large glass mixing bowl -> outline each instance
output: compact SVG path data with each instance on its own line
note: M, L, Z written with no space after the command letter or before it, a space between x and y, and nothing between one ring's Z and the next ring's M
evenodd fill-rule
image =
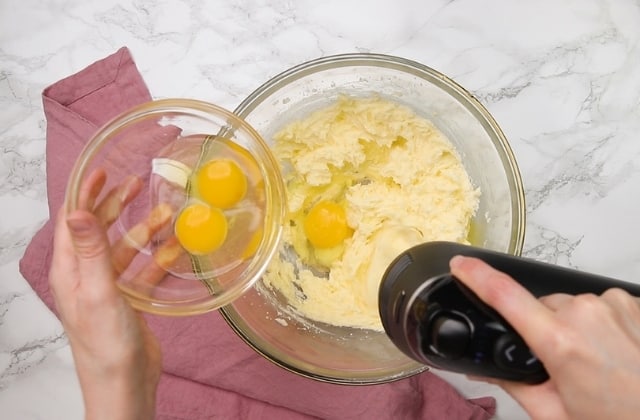
M255 128L268 143L273 144L273 136L284 126L336 101L340 95L361 96L377 95L409 107L419 115L431 121L455 146L474 185L481 190L479 208L473 221L469 240L474 245L518 255L523 245L525 225L525 208L523 187L514 156L504 135L490 114L470 93L446 76L424 65L397 57L369 54L350 54L322 58L302 64L278 75L257 89L234 112ZM280 295L259 282L254 287L222 309L222 314L235 331L254 349L268 359L286 369L317 380L348 384L371 384L388 382L423 372L427 368L408 358L395 348L384 332L362 329L331 326L307 319L295 313Z

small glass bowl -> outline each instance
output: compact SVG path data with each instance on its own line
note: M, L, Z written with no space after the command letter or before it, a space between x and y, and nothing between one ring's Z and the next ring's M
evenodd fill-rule
M518 255L522 250L525 228L525 207L523 186L516 162L507 140L491 115L470 93L446 76L422 64L396 57L372 54L348 54L321 58L299 65L276 76L254 91L234 112L250 124L272 145L275 134L285 126L335 102L342 95L361 97L378 96L409 107L419 115L431 121L454 145L473 184L481 190L479 206L469 237L472 245ZM239 336L264 357L286 369L316 380L353 385L383 383L407 377L423 371L427 367L408 358L395 348L384 332L328 325L306 318L295 312L279 293L260 283L220 311ZM279 255L274 258L291 258L291 255Z
M88 142L74 165L68 185L66 199L66 211L70 213L79 208L94 210L107 225L119 286L135 308L146 312L165 315L190 315L204 313L228 304L250 288L261 276L278 247L285 213L285 192L278 165L266 143L254 129L230 112L209 103L183 99L164 99L143 104L116 117L100 129ZM222 210L228 227L226 237L218 250L195 255L185 251L175 233L174 222L185 206L202 201L194 191L192 172L211 159L230 159L236 162L246 176L247 191L240 202ZM106 174L106 183L97 196L88 200L82 186L96 177L96 169ZM127 188L137 193L125 200Z

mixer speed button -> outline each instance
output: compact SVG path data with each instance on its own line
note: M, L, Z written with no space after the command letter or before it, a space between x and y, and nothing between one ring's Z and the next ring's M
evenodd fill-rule
M505 334L496 341L494 349L495 364L504 369L526 373L531 373L543 370L543 366L522 339L515 335L511 334Z
M434 317L431 323L431 335L430 333L431 349L438 355L451 359L461 358L465 355L472 336L472 331L469 322L465 317L455 313L449 312L441 312Z

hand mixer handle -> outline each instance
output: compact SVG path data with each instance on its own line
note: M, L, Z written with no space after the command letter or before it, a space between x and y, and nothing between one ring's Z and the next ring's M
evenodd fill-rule
M448 263L453 256L460 255L479 258L497 270L507 274L537 297L543 296L555 293L565 293L574 295L586 293L600 294L611 288L620 288L635 296L640 296L640 285L612 278L562 267L526 258L461 244L449 242L428 242L412 248L408 252L414 260L419 260L430 268L426 269L436 275L449 271Z

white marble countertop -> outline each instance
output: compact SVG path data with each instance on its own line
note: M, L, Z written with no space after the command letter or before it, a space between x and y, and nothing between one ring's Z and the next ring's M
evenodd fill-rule
M514 148L525 185L528 217L524 255L559 264L633 280L640 271L640 140L640 4L633 0L477 0L265 1L125 0L83 1L79 0L0 2L0 320L0 411L5 419L82 419L82 403L68 345L59 322L43 305L19 273L18 263L30 238L48 217L45 183L45 123L41 99L42 88L127 45L154 97L189 97L213 102L231 109L262 82L290 66L321 56L355 51L385 53L416 60L447 74L474 93L496 118ZM498 399L498 419L527 418L517 405L496 387L470 382L457 375L445 374L450 382L468 396L493 395Z

